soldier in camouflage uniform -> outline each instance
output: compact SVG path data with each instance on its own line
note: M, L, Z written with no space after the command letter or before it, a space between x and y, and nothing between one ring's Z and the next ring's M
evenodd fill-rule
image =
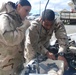
M46 55L48 55L46 56L54 60L56 59L54 53L48 51L47 48L48 48L50 44L50 40L52 36L53 32L54 32L60 46L58 51L59 55L58 58L59 60L63 60L65 65L65 68L69 67L68 66L68 64L65 58L63 58L65 57L60 55L61 53L64 54L64 51L65 53L68 46L68 40L67 36L66 31L63 24L60 20L56 20L55 17L55 15L53 11L49 9L48 9L42 13L42 16L40 20L37 20L32 22L30 27L29 28L27 32L25 45L24 56L26 60L27 63L26 64L31 60L36 57L37 52L38 53Z
M3 3L1 7L0 8L0 75L19 75L19 74L23 68L23 61L24 63L23 58L23 46L24 42L23 44L24 40L23 42L24 39L25 31L30 24L29 21L23 19L25 19L25 18L28 14L31 9L31 5L28 1L24 0L20 0L15 6L15 4L11 2Z

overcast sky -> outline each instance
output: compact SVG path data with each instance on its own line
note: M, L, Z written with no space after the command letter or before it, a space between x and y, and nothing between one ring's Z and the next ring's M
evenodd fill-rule
M50 0L47 7L48 9L52 9L56 11L59 11L65 9L70 10L70 6L68 6L68 3L72 1L70 0ZM42 12L44 9L47 2L47 0L29 0L32 6L32 8L31 12L36 14ZM0 0L3 1L7 2L8 1L17 2L19 0ZM41 12L40 10L41 8Z
M50 0L47 6L48 9L52 9L56 11L59 11L65 9L70 10L70 6L68 6L68 3L72 1L70 0ZM39 12L40 6L40 2L41 4L41 11L42 9L41 13L43 11L47 2L47 0L28 0L31 2L32 6L32 13L34 10L35 13Z

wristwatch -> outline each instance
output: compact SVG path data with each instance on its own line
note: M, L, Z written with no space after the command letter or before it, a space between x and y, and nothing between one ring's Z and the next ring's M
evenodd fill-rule
M64 54L65 53L61 52L57 54L60 56L64 56Z

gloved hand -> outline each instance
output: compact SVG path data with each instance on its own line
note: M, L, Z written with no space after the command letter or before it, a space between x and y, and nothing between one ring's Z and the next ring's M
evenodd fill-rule
M48 51L46 54L48 58L55 60L56 59L54 54Z

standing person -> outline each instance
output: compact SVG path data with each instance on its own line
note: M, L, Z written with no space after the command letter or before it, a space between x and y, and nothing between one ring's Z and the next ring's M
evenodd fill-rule
M67 47L68 49L68 40L67 36L66 31L62 22L55 19L55 15L54 11L50 10L51 9L46 9L46 11L43 11L42 15L40 20L37 20L32 22L30 28L29 26L28 32L26 36L25 48L24 52L25 50L24 55L27 63L34 58L35 58L37 53L45 55L49 58L55 60L56 58L54 53L53 52L49 52L48 49L48 48L50 44L50 40L52 36L53 32L54 32L59 44L58 57L57 59L59 60L63 60L64 61L65 69L68 67L68 64L64 56L64 52L65 54Z
M29 13L31 9L31 5L28 0L19 0L16 4L12 2L3 3L1 7L0 8L0 75L19 75L19 74L23 68L23 61L24 63L23 58L23 42L25 34L26 26L27 24L27 28L29 26L29 22L25 20L24 24L23 22L25 18Z

